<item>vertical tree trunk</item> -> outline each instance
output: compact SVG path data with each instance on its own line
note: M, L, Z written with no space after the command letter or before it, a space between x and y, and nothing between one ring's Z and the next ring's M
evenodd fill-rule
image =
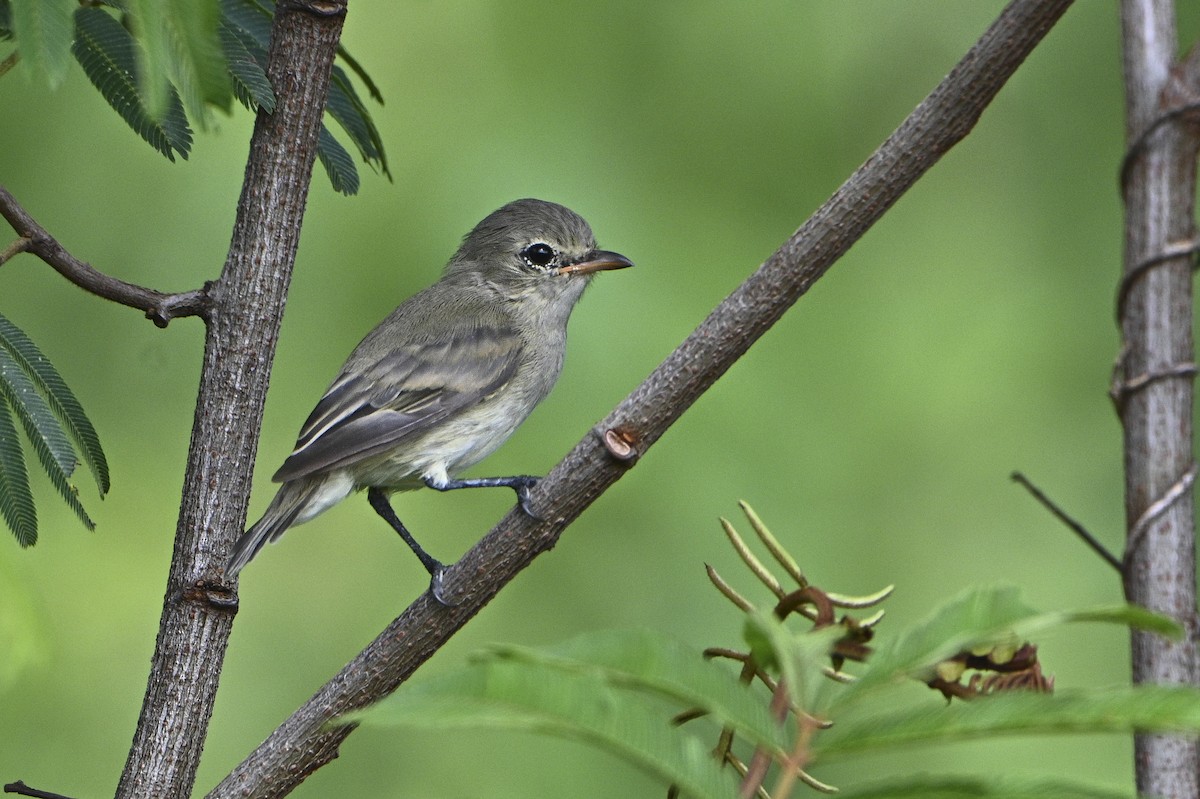
M1113 392L1124 429L1127 541L1124 567L1125 595L1132 602L1173 617L1187 628L1186 639L1176 642L1145 632L1132 633L1133 678L1136 683L1197 684L1194 513L1192 487L1195 471L1192 448L1193 383L1195 371L1192 334L1192 259L1187 244L1196 236L1193 219L1197 142L1180 116L1163 117L1171 110L1176 48L1175 11L1172 0L1123 0L1121 7L1129 155L1121 178L1126 210L1123 280L1119 294L1122 345ZM1167 797L1200 796L1198 748L1195 739L1141 734L1134 740L1138 793Z
M276 6L268 72L278 102L273 114L258 113L229 253L220 279L210 288L211 304L200 384L174 550L146 696L117 796L162 799L191 796L237 601L230 586L222 585L224 559L244 524L268 378L297 247L333 59L345 14L345 0L284 0Z

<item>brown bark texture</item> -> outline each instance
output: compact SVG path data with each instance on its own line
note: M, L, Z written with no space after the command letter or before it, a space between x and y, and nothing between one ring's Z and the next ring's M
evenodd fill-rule
M345 14L345 0L286 0L276 6L268 73L277 98L274 114L258 113L228 258L219 280L210 286L205 349L174 549L147 690L129 756L116 793L119 798L191 796L237 603L231 589L221 584L224 562L244 523L271 362L297 248L332 64Z

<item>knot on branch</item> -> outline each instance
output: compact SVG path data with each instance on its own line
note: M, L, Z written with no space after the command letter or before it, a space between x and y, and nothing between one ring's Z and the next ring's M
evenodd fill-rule
M604 448L614 459L632 465L640 456L641 432L629 425L619 425L615 427L595 431Z
M156 302L151 303L146 310L146 318L152 321L158 328L166 328L172 319L190 316L199 316L203 319L208 320L211 303L211 299L208 289L212 282L208 282L202 289L167 295L160 294Z
M237 594L233 588L218 583L205 580L199 580L177 591L175 597L177 601L192 603L202 605L214 611L236 614L239 608L239 602Z

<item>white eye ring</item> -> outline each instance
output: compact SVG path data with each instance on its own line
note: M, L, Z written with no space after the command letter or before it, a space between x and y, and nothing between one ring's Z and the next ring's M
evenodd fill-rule
M521 250L520 255L527 264L538 269L545 269L551 265L557 258L558 254L553 247L544 242L537 241L527 246Z

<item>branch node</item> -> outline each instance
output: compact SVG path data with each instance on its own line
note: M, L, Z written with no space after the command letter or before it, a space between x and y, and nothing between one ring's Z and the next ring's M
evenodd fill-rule
M640 455L638 448L642 438L639 432L629 425L620 425L601 432L597 430L597 435L608 453L615 459L621 462L628 463L635 462Z
M204 580L200 580L180 590L176 595L177 600L205 605L210 609L214 611L236 614L239 608L238 596L235 590L227 586L217 583Z

